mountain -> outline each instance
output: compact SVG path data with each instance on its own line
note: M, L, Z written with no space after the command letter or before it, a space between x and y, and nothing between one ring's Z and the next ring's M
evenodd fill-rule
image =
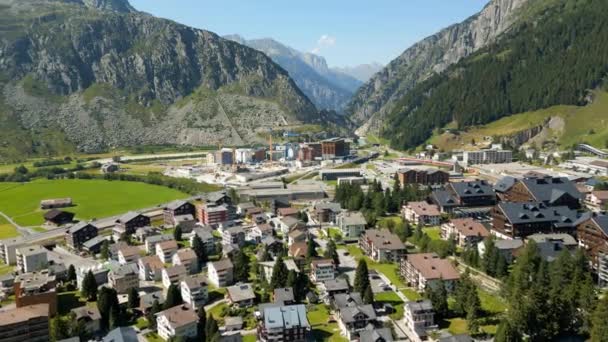
M377 63L373 62L375 63L356 65L358 66L346 67L336 67L332 68L332 70L339 73L348 75L364 83L368 81L372 76L384 68L382 64Z
M338 111L341 112L346 104L362 82L344 73L338 72L329 68L324 58L311 53L301 52L268 38L262 39L247 40L238 35L229 35L224 38L232 40L260 51L267 55L286 70L300 88L311 100L318 108Z
M51 154L73 149L88 152L102 151L112 147L148 144L186 144L190 145L245 144L263 140L269 129L280 126L289 126L322 121L315 107L284 70L261 52L220 37L211 32L196 29L136 11L126 0L0 0L0 146L0 157Z
M368 132L378 134L385 124L385 116L392 111L397 102L419 83L438 73L491 43L500 35L508 30L517 19L518 9L530 2L538 2L547 0L492 0L482 11L461 23L449 27L415 44L406 50L402 54L374 76L361 87L347 106L347 112L353 121L360 125L359 134Z
M528 140L543 131L552 135L559 131L569 136L556 137L562 148L569 148L564 142L606 141L605 123L608 118L608 113L593 105L597 97L603 98L602 89L608 89L608 12L608 3L604 0L546 0L530 2L521 7L509 29L500 34L495 41L463 58L459 62L415 85L402 97L393 101L390 112L386 115L382 135L391 140L391 146L398 148L411 148L424 143L431 137L442 133L444 129L454 135L464 135L474 128L519 113L519 120L532 122L543 116L546 121L523 134ZM504 125L483 136L503 140L509 125ZM577 141L572 140L572 132L582 131L563 127L568 122L575 125L588 128L587 134L576 134ZM579 113L581 121L593 116L592 124L579 122L573 113ZM592 106L589 110L575 110L571 107ZM516 135L523 132L512 132Z

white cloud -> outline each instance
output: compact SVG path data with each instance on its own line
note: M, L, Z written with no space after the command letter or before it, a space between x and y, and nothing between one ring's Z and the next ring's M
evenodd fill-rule
M332 47L336 45L336 38L327 34L323 34L318 40L316 46L311 51L311 53L316 54L320 54L323 49Z

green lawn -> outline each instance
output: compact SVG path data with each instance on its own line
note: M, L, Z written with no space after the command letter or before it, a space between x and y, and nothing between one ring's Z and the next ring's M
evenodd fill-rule
M499 314L504 312L507 310L507 306L503 299L496 295L491 294L483 290L478 289L479 297L481 302L481 306L484 311L490 314Z
M169 188L137 182L131 182L96 180L38 180L23 184L10 183L4 184L0 191L0 207L4 213L10 216L18 223L25 226L36 226L43 223L43 211L39 209L40 200L53 198L72 197L75 206L66 210L73 211L78 219L87 219L100 218L120 214L127 211L151 207L173 200L188 197L188 195Z
M145 337L148 342L165 342L165 340L160 337L157 333L153 332L146 334Z
M135 326L141 330L146 329L149 325L149 323L146 318L142 317L141 317L137 319Z
M389 292L384 292L374 295L374 301L379 302L386 303L392 305L397 311L389 316L394 319L402 319L404 312L404 302L396 293L392 291L387 291Z
M257 337L254 333L254 335L243 335L242 338L242 342L255 342L257 341Z
M378 263L372 260L368 257L364 256L359 246L355 245L348 245L345 247L349 252L357 261L364 257L367 262L369 270L376 270L376 271L384 274L390 281L393 284L400 288L405 287L405 285L398 275L399 271L399 265L392 263Z
M464 334L468 333L468 325L466 320L461 318L455 318L448 320L450 324L449 325L448 330L451 334L455 335Z
M342 234L339 228L333 227L332 228L328 228L329 236L330 238L334 240L338 240L342 239Z
M319 304L308 310L307 317L312 329L315 340L320 341L329 341L336 342L349 341L340 335L340 330L337 323L329 323L329 310L325 305Z
M8 274L13 272L14 268L14 266L10 265L5 265L7 264L0 263L0 275L3 275Z
M406 289L402 289L401 291L409 300L414 301L420 300L422 299L422 295L410 288L404 288Z
M3 217L0 217L0 239L5 239L15 237L20 235L15 227L7 222Z
M309 309L307 313L307 317L310 324L310 325L314 326L315 325L324 324L328 323L329 317L330 314L328 309L325 305L321 304L319 304L314 306L314 308Z
M423 228L423 232L427 234L431 240L441 240L441 228L439 227L431 227L427 228Z

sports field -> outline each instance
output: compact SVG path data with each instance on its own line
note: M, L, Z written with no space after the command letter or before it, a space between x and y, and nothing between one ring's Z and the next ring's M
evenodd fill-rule
M22 184L14 183L0 183L0 210L10 217L22 226L37 226L42 224L44 211L39 208L40 201L44 199L71 197L74 203L73 207L64 210L76 213L76 218L80 220L106 217L120 214L132 210L148 208L177 199L188 198L187 194L165 187L136 182L131 182L96 180L48 180L44 179Z

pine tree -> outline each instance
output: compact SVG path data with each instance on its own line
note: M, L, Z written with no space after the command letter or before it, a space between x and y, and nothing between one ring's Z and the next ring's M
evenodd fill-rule
M316 249L316 244L314 241L314 239L310 238L307 242L307 249L306 256L307 260L311 260L316 257L318 256Z
M299 272L301 273L298 273L297 281L293 289L294 291L294 296L296 301L299 302L303 301L309 289L310 285L310 279L309 279L307 274L303 272Z
M324 254L324 258L332 259L334 263L334 265L338 266L340 262L339 260L339 256L337 252L337 248L336 243L331 238L327 245L327 248Z
M174 230L173 234L175 241L181 241L182 239L182 232L183 234L182 227L179 225L177 225Z
M211 342L214 341L215 336L219 333L219 329L218 324L213 315L209 315L206 322L205 333L207 340L207 342Z
M608 296L604 296L599 302L593 314L592 319L591 342L603 342L608 341Z
M121 326L121 318L120 307L117 305L113 306L112 306L110 311L109 318L109 329L112 330Z
M442 319L447 317L449 311L447 299L448 300L447 290L444 283L441 280L435 287L427 286L426 290L425 295L431 302L436 314L437 319Z
M201 238L196 234L195 233L193 239L192 244L192 248L197 256L198 262L199 264L199 268L203 266L208 261L208 257L206 248Z
M264 248L263 251L262 255L260 259L261 262L271 261L272 259L270 252L268 249L269 248Z
M154 300L154 301L151 308L146 316L150 329L155 330L156 328L156 318L155 314L163 310L158 300Z
M68 269L68 281L73 282L75 282L77 279L76 271L74 265L70 264L69 268Z
M50 333L52 341L58 341L70 337L69 326L60 316L55 316L57 317L52 318L50 324Z
M276 261L274 265L270 282L270 289L273 290L279 288L285 287L287 280L288 274L288 270L282 258L280 256Z
M294 270L289 270L286 283L286 287L296 288L294 287L297 285L298 279L298 273Z
M519 342L524 341L519 331L507 320L503 320L497 327L497 331L495 337L495 342Z
M100 251L100 255L103 260L108 260L109 258L109 244L108 240L105 240L102 244Z
M119 308L118 296L116 290L106 287L102 287L98 297L97 306L101 315L102 319L102 326L107 329L110 325L110 314L114 307ZM119 317L115 317L116 320Z
M370 286L369 275L368 267L365 259L360 259L356 269L355 277L354 282L354 291L359 293L363 295L368 286Z
M206 328L207 314L206 314L204 306L200 306L198 310L198 314L197 333L197 340L200 341L206 341Z
M238 250L236 254L233 259L234 267L234 277L235 281L240 282L247 282L249 278L249 258L242 250Z
M86 274L84 278L82 283L81 294L89 301L95 301L97 298L97 288L98 286L92 271L89 270Z
M368 285L364 292L363 298L363 302L366 304L373 304L374 302L374 297L371 285Z
M140 299L139 294L136 288L134 287L133 287L129 289L128 294L128 308L132 310L139 307L140 303Z
M164 304L163 307L165 310L173 307L179 305L183 304L183 298L182 298L180 289L175 284L171 284L168 289L167 292L167 296Z

